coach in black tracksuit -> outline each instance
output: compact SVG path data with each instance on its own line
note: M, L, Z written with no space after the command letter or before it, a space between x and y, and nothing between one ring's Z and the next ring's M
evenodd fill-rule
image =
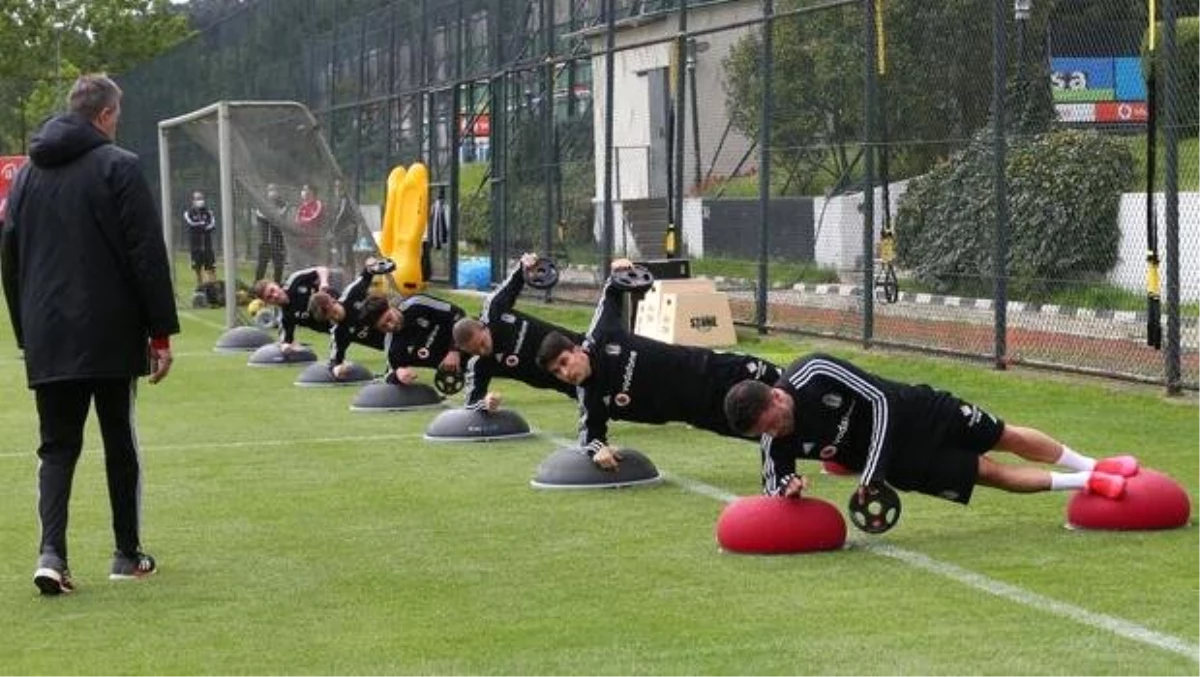
M564 382L578 386L581 411L580 445L600 467L615 468L620 454L608 446L607 424L610 419L659 424L679 420L720 435L740 437L729 425L722 406L728 390L737 383L749 379L769 383L777 382L780 372L775 365L756 357L735 353L717 352L703 348L668 344L629 333L621 309L623 293L609 279L582 346L563 336L551 334L544 341L538 355L539 364Z
M580 334L518 311L513 307L524 285L524 271L536 264L537 256L527 252L505 282L485 299L479 320L463 319L454 328L455 345L466 354L471 355L466 370L467 408L495 410L499 402L498 396L487 391L492 378L497 377L517 380L536 388L556 390L574 399L577 395L575 387L558 380L538 365L537 354L541 343L548 334L556 332L576 341L583 341Z
M71 88L68 113L51 118L33 137L29 163L16 178L3 235L3 283L19 346L24 348L28 384L35 392L40 428L38 483L38 511L41 524L40 558L34 581L44 594L57 594L74 590L67 567L68 503L90 403L94 402L101 429L117 553L110 576L114 578L138 577L154 572L154 560L140 552L140 502L142 475L133 416L137 377L151 373L151 384L165 378L171 363L169 336L179 331L169 266L158 210L135 155L114 145L121 91L108 77L84 75Z

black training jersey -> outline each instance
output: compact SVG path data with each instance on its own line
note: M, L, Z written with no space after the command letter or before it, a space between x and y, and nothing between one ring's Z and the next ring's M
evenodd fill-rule
M312 318L307 310L312 295L320 290L320 277L317 266L294 271L283 283L283 287L288 297L288 302L281 310L281 340L285 343L293 343L296 326L302 326L324 334L330 331L331 325L328 321L321 322Z
M795 475L796 458L832 461L860 473L862 485L886 478L888 458L909 439L929 444L938 443L930 436L922 440L922 430L932 431L938 403L949 395L926 386L915 386L891 381L867 372L848 362L825 354L811 354L793 363L774 386L791 394L794 404L794 428L791 435L777 440L766 434L761 439L764 493L780 494Z
M453 348L452 330L455 323L466 316L466 312L456 305L439 299L422 295L414 295L401 302L398 307L403 316L402 328L385 336L385 347L389 365L392 370L404 367L437 367Z
M479 408L493 377L514 379L537 388L557 390L573 398L577 395L574 387L559 380L537 364L536 356L543 340L550 332L559 332L579 344L583 337L577 332L566 329L513 309L514 304L524 285L523 268L519 265L506 281L484 300L480 321L490 329L493 347L491 355L472 357L468 362L466 372L467 407Z
M348 285L339 298L344 311L344 317L342 321L332 325L330 332L330 366L337 366L344 362L347 349L352 342L379 350L385 349L385 334L362 321L361 314L363 303L370 294L370 287L375 275L370 269L364 268L358 277Z
M216 227L216 220L214 214L207 206L199 207L192 206L184 211L183 217L186 230L190 232L212 232Z
M668 344L630 333L625 326L621 309L622 292L613 287L610 281L605 288L584 342L591 366L591 374L580 386L580 444L592 455L607 443L607 423L609 419L653 423L679 421L723 435L738 436L729 426L723 410L724 397L732 386L747 378L774 384L781 372L775 365L755 357L734 353L717 352L704 348Z

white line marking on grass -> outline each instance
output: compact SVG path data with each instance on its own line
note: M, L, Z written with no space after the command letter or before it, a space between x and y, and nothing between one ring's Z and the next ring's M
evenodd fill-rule
M208 320L186 311L177 311L177 315L181 318L185 319L213 328L224 331L226 328L224 324L219 323Z
M914 567L955 581L981 591L1050 613L1070 619L1093 628L1105 630L1128 639L1169 651L1199 661L1200 647L1173 636L1157 632L1123 619L1094 612L1035 593L1001 581L995 580L949 563L939 561L917 552L906 550L882 543L869 543L864 545L864 549L881 556L892 558Z
M920 553L877 542L857 542L854 546L876 555L893 559L930 573L949 579L974 589L1027 606L1039 611L1063 617L1094 629L1107 631L1130 640L1175 653L1200 662L1200 647L1180 638L1155 631L1127 620L1095 612L1047 597L971 571L950 563L940 561ZM688 491L729 503L739 497L720 488L659 470L666 480Z
M330 444L355 442L397 441L422 438L424 433L415 432L415 433L314 438L251 440L221 442L151 445L143 446L141 450L150 452L161 451L176 451L194 449L233 449L253 447L316 444ZM7 453L0 454L0 458L18 458L27 457L36 460L36 454L32 450L27 452ZM97 453L103 449L86 449L83 451Z

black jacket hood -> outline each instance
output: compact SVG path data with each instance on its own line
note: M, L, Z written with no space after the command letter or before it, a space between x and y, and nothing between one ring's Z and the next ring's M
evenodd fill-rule
M87 118L74 114L57 115L48 120L32 138L29 155L33 163L39 167L48 168L67 164L97 147L111 142Z

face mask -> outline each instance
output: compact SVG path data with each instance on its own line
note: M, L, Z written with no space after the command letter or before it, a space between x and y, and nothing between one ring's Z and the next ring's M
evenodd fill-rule
M196 208L202 208L206 205L204 200L195 200L192 205Z

